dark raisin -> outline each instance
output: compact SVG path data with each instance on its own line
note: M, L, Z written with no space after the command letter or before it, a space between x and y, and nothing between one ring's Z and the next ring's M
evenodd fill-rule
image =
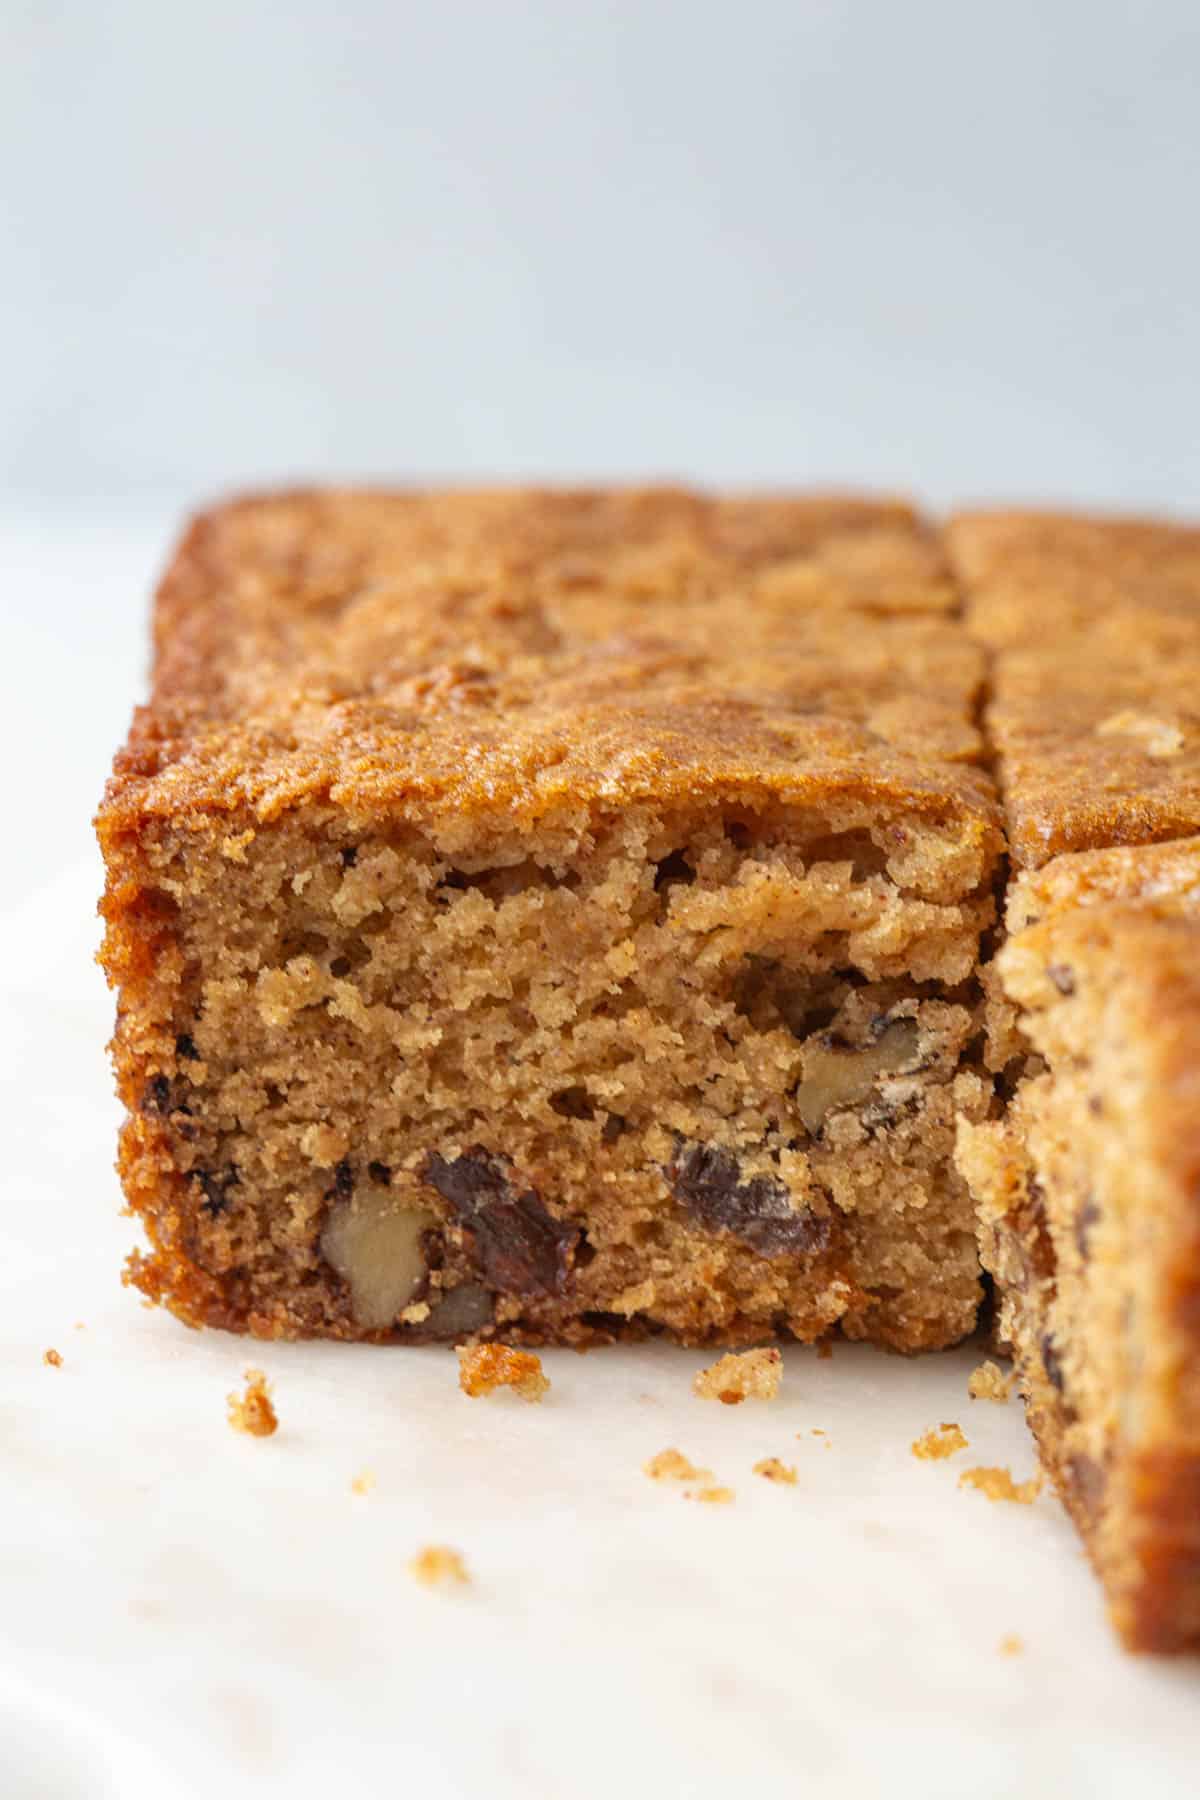
M743 1183L737 1158L725 1149L694 1145L682 1147L665 1172L676 1197L704 1229L727 1231L761 1255L810 1254L825 1250L831 1238L831 1222L809 1210L793 1208L786 1185L775 1177L757 1176Z
M215 1219L223 1215L231 1205L230 1190L239 1183L238 1169L232 1167L219 1173L201 1170L192 1172L191 1179L197 1182L203 1192L204 1198L201 1203L201 1209L211 1218Z
M380 1161L374 1160L368 1163L367 1172L371 1181L377 1185L386 1186L390 1184L391 1178L391 1170L389 1166Z
M1061 1357L1058 1351L1053 1338L1050 1334L1046 1334L1041 1338L1040 1347L1042 1360L1046 1375L1051 1384L1059 1393L1063 1392L1065 1383Z
M484 1280L499 1291L515 1294L563 1294L568 1286L579 1229L552 1216L533 1189L518 1190L507 1162L478 1146L450 1161L433 1152L427 1159L421 1175L451 1206L469 1238L472 1252Z
M601 1136L602 1140L606 1145L614 1143L623 1135L628 1128L627 1121L622 1117L613 1113L608 1113L605 1118L605 1122L602 1128Z
M591 1120L594 1116L594 1109L586 1090L581 1086L573 1086L562 1090L552 1096L550 1102L552 1109L561 1116L581 1120Z
M167 1077L160 1073L151 1078L143 1092L141 1110L145 1113L163 1117L171 1111L171 1088Z
M357 848L354 846L345 846L340 852L340 857L341 863L344 868L350 868L355 865L357 858Z
M334 1173L334 1195L339 1198L347 1198L353 1193L354 1185L354 1175L352 1166L347 1160L342 1160L336 1166Z
M188 1034L180 1034L175 1040L175 1050L177 1058L184 1060L199 1060L199 1053L192 1037Z
M343 979L350 974L352 965L347 957L341 955L330 962L330 974L336 979Z
M1072 970L1065 964L1049 964L1046 970L1047 975L1059 992L1065 996L1073 995L1075 991L1075 980Z

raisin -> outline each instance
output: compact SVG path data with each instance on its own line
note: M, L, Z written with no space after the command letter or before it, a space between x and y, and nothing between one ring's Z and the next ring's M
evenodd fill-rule
M520 1295L561 1294L567 1291L579 1229L552 1216L533 1189L519 1191L512 1179L510 1164L477 1146L450 1161L433 1152L427 1159L421 1175L448 1202L464 1228L483 1279L499 1291Z
M1047 976L1062 995L1067 996L1073 995L1075 991L1075 980L1072 970L1065 964L1049 964L1046 969Z
M172 1110L171 1088L168 1078L160 1073L151 1078L143 1092L141 1110L145 1113L164 1117Z
M175 1040L175 1050L177 1058L184 1060L199 1060L199 1053L193 1039L190 1034L180 1034Z
M344 1199L350 1197L354 1188L354 1177L352 1165L347 1160L342 1160L336 1166L334 1173L334 1187L333 1191L336 1197Z
M726 1230L760 1255L809 1254L822 1251L830 1244L831 1221L806 1209L794 1209L786 1185L776 1177L756 1176L742 1183L740 1166L735 1156L725 1149L691 1145L681 1149L665 1172L675 1195L695 1220L707 1230Z
M357 859L357 848L352 845L343 848L340 852L340 859L341 863L344 868L353 868Z
M391 1185L391 1170L389 1166L380 1161L374 1160L368 1163L368 1176L373 1183L383 1186Z
M192 1172L191 1179L197 1182L204 1195L200 1208L212 1219L218 1218L226 1212L231 1203L229 1190L238 1184L240 1178L237 1169L232 1167L218 1174L202 1170Z

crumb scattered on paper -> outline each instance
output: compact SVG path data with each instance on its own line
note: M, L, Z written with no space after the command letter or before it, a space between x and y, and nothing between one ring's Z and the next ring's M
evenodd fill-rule
M462 1586L469 1584L471 1578L467 1570L464 1560L459 1552L447 1546L425 1546L411 1559L408 1566L411 1574L422 1585L431 1587Z
M729 1504L733 1502L735 1497L734 1490L726 1486L720 1485L705 1485L687 1494L685 1498L691 1499L710 1504Z
M486 1395L502 1387L510 1388L526 1401L538 1403L551 1385L536 1354L499 1344L488 1343L458 1348L460 1389L471 1398Z
M956 1422L942 1422L938 1427L932 1428L912 1443L912 1454L919 1459L930 1460L944 1459L967 1447L968 1441Z
M1018 1634L1009 1634L1000 1639L999 1650L1000 1654L1006 1656L1013 1656L1021 1654L1025 1648L1023 1639Z
M985 1361L972 1372L967 1383L968 1393L972 1399L982 1399L1002 1403L1008 1401L1014 1377L1006 1374L993 1361Z
M60 1353L56 1348L50 1347L45 1350L43 1354L43 1360L44 1364L57 1368L62 1366L63 1359Z
M351 1480L351 1492L358 1496L364 1496L370 1493L376 1485L376 1476L370 1471L363 1471Z
M713 1399L728 1405L737 1404L750 1397L771 1401L778 1394L782 1375L782 1356L778 1348L760 1348L744 1352L727 1354L695 1376L692 1389L699 1397Z
M236 1431L257 1437L268 1437L277 1430L278 1420L270 1395L270 1386L263 1372L257 1369L247 1369L244 1374L245 1390L243 1394L231 1393L227 1396L229 1425Z
M1038 1475L1023 1483L1014 1483L1008 1467L975 1467L962 1472L959 1478L959 1487L972 1487L982 1491L991 1501L1008 1501L1026 1505L1032 1504L1042 1489L1042 1477Z
M773 1482L790 1485L798 1483L796 1467L784 1464L778 1457L763 1458L753 1466L753 1473Z
M649 1459L643 1466L645 1474L655 1481L713 1481L712 1470L696 1467L677 1448L667 1448Z

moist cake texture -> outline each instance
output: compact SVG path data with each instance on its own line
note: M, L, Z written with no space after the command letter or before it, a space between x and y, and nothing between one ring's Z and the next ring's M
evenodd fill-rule
M975 968L1002 840L974 719L983 658L947 613L952 587L935 539L900 505L845 501L720 502L657 490L616 494L314 495L232 504L193 526L158 596L154 692L117 764L98 823L108 866L106 967L121 991L115 1057L126 1107L121 1174L152 1242L133 1279L188 1320L283 1336L508 1338L579 1343L657 1329L699 1344L842 1331L911 1351L956 1341L973 1327L980 1289L970 1201L951 1154L956 1113L978 1116L988 1103Z
M841 1333L909 1352L955 1343L974 1327L987 1271L1043 1458L1082 1531L1127 1643L1156 1650L1200 1644L1200 701L1200 530L1018 512L961 515L939 536L901 502L836 497L729 499L658 490L294 494L232 502L193 523L157 596L153 690L117 760L97 823L107 866L105 966L119 997L114 1056L124 1106L120 1175L149 1238L130 1279L185 1320L275 1337L584 1344L653 1333L722 1346Z
M1200 838L1182 843L1066 856L1019 880L1008 905L1012 935L998 958L1005 994L1017 1007L1031 1059L1004 1120L962 1125L959 1160L979 1199L983 1255L1001 1291L1000 1330L1013 1344L1029 1419L1046 1464L1105 1582L1118 1628L1134 1647L1176 1650L1200 1639Z
M1200 530L1177 525L1005 513L953 520L947 545L964 587L967 627L989 650L991 699L986 713L1017 876L1007 893L1008 942L987 970L991 1061L1005 1066L1006 1110L987 1122L960 1122L959 1164L978 1198L982 1258L998 1289L1000 1333L1013 1345L1021 1390L1044 1461L1086 1541L1124 1639L1132 1648L1170 1650L1200 1645L1200 837Z

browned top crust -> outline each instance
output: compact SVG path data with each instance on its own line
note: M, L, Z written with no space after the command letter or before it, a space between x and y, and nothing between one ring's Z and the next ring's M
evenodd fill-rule
M947 525L946 542L951 562L968 591L967 617L973 636L994 647L1026 647L1061 634L1084 633L1114 611L1200 621L1200 527L1158 519L1107 517L1034 511L993 511L958 514Z
M1010 887L1006 915L1008 929L1014 933L1039 922L1045 915L1058 916L1076 909L1097 906L1110 901L1145 902L1177 902L1181 910L1194 916L1200 928L1200 836L1143 847L1121 847L1076 853L1057 858L1040 870L1021 873Z
M988 724L998 756L1014 861L1035 868L1059 853L1109 845L1146 843L1200 832L1200 529L1166 523L1021 513L961 516L948 527L948 548L965 585L968 629L994 652Z
M913 814L970 842L977 881L997 842L995 805L986 778L969 765L981 751L971 712L982 678L980 653L946 617L955 596L937 541L901 502L832 497L723 499L665 488L578 492L370 493L324 491L236 501L199 517L188 531L157 596L154 689L117 761L100 819L102 837L158 819L249 811L261 820L314 795L365 817L382 812L418 823L498 817L520 830L549 814L615 806L641 796L823 804L839 796L875 807L884 818Z

